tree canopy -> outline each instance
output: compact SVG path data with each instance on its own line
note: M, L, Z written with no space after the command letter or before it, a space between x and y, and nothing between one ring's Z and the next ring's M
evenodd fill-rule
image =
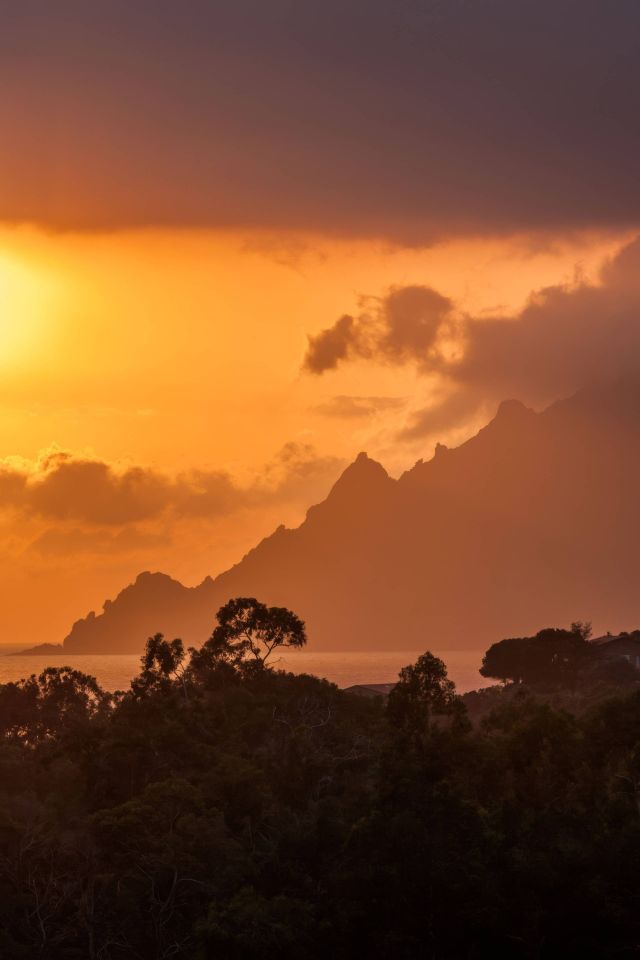
M474 699L458 695L442 660L428 651L404 668L390 697L360 698L316 677L287 673L269 664L277 647L303 642L304 627L295 615L240 598L223 607L211 640L200 650L184 651L181 641L151 636L130 690L106 695L93 678L65 666L0 688L0 956L9 960L209 960L298 960L353 959L451 960L487 956L518 960L581 956L615 958L634 955L639 941L640 853L640 695L638 684L609 687L605 697L579 710L554 705L571 676L561 665L549 693L531 693L522 684L488 690L491 708L478 723L468 723L466 706ZM566 653L580 638L572 631L542 632L541 644ZM572 687L567 703L579 703Z
M389 695L388 712L398 726L419 737L429 732L438 719L450 718L459 712L460 700L455 691L455 684L448 678L445 663L428 651L418 657L416 663L405 667L400 671L398 682Z
M493 644L484 656L480 671L481 675L506 682L561 685L576 677L582 667L597 658L593 648L589 643L590 626L577 621L568 629L547 628L540 631L534 636L506 639Z
M289 647L302 648L307 642L305 624L297 615L286 608L265 605L254 598L239 597L231 600L217 612L217 625L209 639L195 658L195 669L202 670L224 663L236 666L247 664L250 669L263 667L276 650Z

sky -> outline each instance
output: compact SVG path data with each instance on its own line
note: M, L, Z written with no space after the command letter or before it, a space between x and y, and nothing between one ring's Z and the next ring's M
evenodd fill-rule
M501 399L514 396L538 408L601 376L626 372L639 353L640 250L638 4L627 0L608 5L592 0L340 0L240 0L45 2L0 3L0 527L0 643L60 641L74 620L112 596L143 569L163 570L190 584L226 568L280 523L297 524L361 449L398 475L440 443L460 443L490 418Z

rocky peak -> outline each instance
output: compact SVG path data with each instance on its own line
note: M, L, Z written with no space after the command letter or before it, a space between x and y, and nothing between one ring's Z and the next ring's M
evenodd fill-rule
M354 461L345 470L333 486L328 499L340 498L354 494L359 495L365 492L386 489L393 482L382 465L368 456L365 452L361 452Z

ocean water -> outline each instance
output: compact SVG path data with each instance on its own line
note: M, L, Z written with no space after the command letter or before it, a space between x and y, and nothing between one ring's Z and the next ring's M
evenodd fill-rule
M414 662L421 651L365 652L316 652L301 649L280 657L274 665L295 673L307 673L326 678L341 687L357 684L394 682L401 667ZM139 672L140 660L139 655L97 655L15 656L16 647L0 646L0 684L39 673L47 666L70 666L95 677L104 688L110 691L128 689L131 678ZM487 685L487 680L479 675L481 655L471 651L450 650L446 651L433 651L446 662L449 675L461 693Z

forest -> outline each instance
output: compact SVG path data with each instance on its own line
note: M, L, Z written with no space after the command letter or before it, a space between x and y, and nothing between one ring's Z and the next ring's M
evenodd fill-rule
M636 956L640 939L640 690L636 672L626 661L601 659L583 623L499 642L487 651L481 671L498 685L459 697L442 661L427 651L402 670L389 698L358 696L312 676L279 671L277 650L306 643L305 625L293 612L239 597L220 609L212 636L198 651L158 635L150 638L130 690L108 694L90 677L64 666L0 688L0 956L9 960L145 960L227 958L233 960L339 958L617 957Z

